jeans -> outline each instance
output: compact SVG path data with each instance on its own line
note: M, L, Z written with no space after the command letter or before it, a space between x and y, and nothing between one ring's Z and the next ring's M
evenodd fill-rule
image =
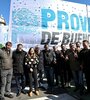
M21 92L21 88L23 90L25 87L25 75L21 73L17 73L16 72L15 77L17 88L17 90Z
M77 70L79 71L72 71L73 76L75 84L76 87L83 86L84 85L83 78L83 74L82 70Z
M4 97L4 94L10 94L11 90L11 83L13 71L12 67L11 69L5 70L1 69L1 96Z
M54 77L53 73L54 75L53 67L47 66L46 65L44 69L47 80L48 88L52 88L54 84Z

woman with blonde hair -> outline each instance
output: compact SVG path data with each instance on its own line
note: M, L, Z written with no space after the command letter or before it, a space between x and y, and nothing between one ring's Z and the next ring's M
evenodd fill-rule
M32 96L32 88L33 86L32 87L33 80L34 78L34 82L35 94L38 95L39 95L38 84L37 73L37 69L39 61L37 56L36 55L33 47L31 47L28 52L25 58L25 65L26 65L28 69L29 81L30 90L28 95L31 96Z

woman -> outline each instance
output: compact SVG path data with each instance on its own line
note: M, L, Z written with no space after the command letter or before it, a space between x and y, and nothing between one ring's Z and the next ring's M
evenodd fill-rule
M30 83L29 84L30 87L29 96L32 96L32 84L34 78L34 86L36 95L39 95L38 86L37 73L37 68L39 60L38 59L36 55L33 47L31 47L28 52L28 53L25 58L25 64L27 67L28 68L29 80ZM32 80L32 78L33 78L33 79Z

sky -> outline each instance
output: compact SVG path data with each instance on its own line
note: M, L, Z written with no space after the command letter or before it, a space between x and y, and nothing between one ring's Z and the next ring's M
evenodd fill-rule
M7 25L9 23L9 19L10 9L10 1L12 0L0 0L0 17L2 15L4 18L6 22Z
M10 4L11 0L1 0L0 3L0 17L2 15L6 21L7 26L9 24L9 20L10 10ZM67 1L79 3L84 4L90 5L90 0L64 0L62 1Z

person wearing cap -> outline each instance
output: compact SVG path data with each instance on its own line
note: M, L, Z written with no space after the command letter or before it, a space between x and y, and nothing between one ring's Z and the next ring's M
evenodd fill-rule
M12 49L11 51L12 43L10 42L6 42L5 47L1 48L0 51L0 62L1 76L1 95L2 99L0 100L5 100L4 96L11 98L13 98L13 95L11 93L11 83L13 71L12 60Z

